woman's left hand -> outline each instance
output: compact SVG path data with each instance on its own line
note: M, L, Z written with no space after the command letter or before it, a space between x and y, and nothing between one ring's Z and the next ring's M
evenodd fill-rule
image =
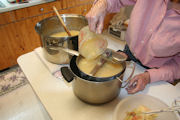
M144 73L137 75L131 79L131 80L127 88L126 89L128 93L129 94L133 94L139 91L145 90L144 89L149 82L150 84L150 76L149 72L144 72Z

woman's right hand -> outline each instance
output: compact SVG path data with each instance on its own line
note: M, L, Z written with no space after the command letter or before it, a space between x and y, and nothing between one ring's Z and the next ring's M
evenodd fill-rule
M107 9L107 1L105 0L95 0L93 5L90 11L87 13L86 17L88 21L89 27L90 30L94 32L99 34L102 33L104 21L105 15L106 17Z

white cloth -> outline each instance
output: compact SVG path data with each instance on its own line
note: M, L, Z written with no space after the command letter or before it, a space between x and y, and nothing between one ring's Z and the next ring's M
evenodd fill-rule
M62 78L62 74L61 73L60 68L64 66L68 66L66 65L60 65L52 63L48 61L44 58L43 53L42 47L39 47L34 50L35 52L35 53L42 62L50 72L51 74L57 78Z

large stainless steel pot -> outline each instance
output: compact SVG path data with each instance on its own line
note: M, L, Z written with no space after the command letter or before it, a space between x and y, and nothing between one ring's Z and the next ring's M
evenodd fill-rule
M78 35L76 36L68 37L50 37L51 34L59 32L64 32L64 29L62 25L59 21L58 17L54 16L55 17L50 17L43 20L37 23L35 27L36 32L40 35L42 43L43 51L43 56L50 62L57 64L65 64L69 63L72 56L62 50L56 50L50 48L54 47L61 47L68 48L74 50L78 50ZM87 25L88 25L88 23L84 16L73 14L61 14L62 19L63 19L65 24L69 30L75 30L80 31L81 28Z
M61 70L63 77L69 82L73 81L72 82L73 91L76 96L83 101L84 101L91 104L100 104L108 102L112 100L117 97L120 91L121 86L121 82L120 80L122 79L124 72L126 68L126 62L122 63L123 67L123 71L111 77L101 78L90 76L86 75L86 77L83 72L79 70L76 63L77 63L78 58L77 56L73 56L70 62L70 66L68 67L62 67ZM129 78L131 77L134 71L133 71Z

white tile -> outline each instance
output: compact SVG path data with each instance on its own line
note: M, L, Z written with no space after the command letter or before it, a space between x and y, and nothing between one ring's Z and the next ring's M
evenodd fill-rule
M48 120L50 119L48 115L43 107L37 98L32 89L30 85L28 84L26 84L26 85L19 88L9 93L2 96L0 96L0 116L1 120Z

